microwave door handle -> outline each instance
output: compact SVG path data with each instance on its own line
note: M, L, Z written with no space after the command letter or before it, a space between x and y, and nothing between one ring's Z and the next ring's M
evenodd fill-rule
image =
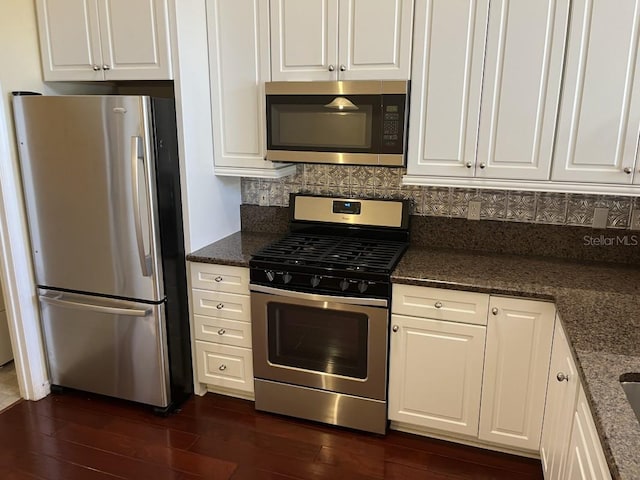
M313 294L276 288L253 284L250 284L250 291L278 295L284 297L323 302L330 302L363 306L388 307L388 303L387 299L369 298L347 297L343 296L323 295Z
M144 317L150 314L150 309L133 309L113 307L103 306L68 300L64 300L62 294L60 294L55 296L39 295L39 299L43 302L54 306L58 306L80 310L84 310L114 315L122 315L138 317Z
M142 229L142 222L140 209L139 168L139 163L140 157L139 153L140 147L140 136L131 136L131 175L132 189L133 211L135 232L139 259L143 276L148 277L152 275L150 261L150 257L146 254L144 246L144 239Z

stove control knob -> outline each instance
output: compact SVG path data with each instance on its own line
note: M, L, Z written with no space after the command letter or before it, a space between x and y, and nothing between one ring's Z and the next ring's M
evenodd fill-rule
M287 284L292 280L292 276L290 273L286 272L285 272L282 277L284 283Z
M342 291L346 291L349 287L349 281L346 279L344 279L340 281L339 285Z
M321 278L317 275L313 275L315 276L311 277L310 282L312 287L316 287L319 285L320 281Z
M360 293L364 293L367 289L368 288L368 284L364 281L360 281L358 284L358 289Z
M269 270L265 271L265 272L267 279L271 282L273 281L275 277L275 273L273 271Z

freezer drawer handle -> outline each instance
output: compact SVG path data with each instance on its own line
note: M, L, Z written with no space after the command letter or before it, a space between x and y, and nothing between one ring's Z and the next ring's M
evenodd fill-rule
M40 300L48 304L58 306L82 310L86 310L115 315L122 315L140 317L144 317L150 314L151 310L149 309L132 309L112 307L89 304L67 300L63 300L63 295L58 295L54 297L43 295L39 295Z
M131 164L132 192L134 215L135 230L139 257L143 276L152 276L151 265L151 257L145 253L144 240L142 230L142 222L140 208L139 173L138 163L141 158L144 162L144 157L140 152L140 136L131 136Z

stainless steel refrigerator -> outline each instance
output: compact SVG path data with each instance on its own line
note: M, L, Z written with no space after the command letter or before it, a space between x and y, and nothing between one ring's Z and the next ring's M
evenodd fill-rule
M148 404L164 412L177 405L193 391L179 173L174 100L137 96L48 96L19 94L13 97L14 114L37 290L50 377L53 386L73 388Z

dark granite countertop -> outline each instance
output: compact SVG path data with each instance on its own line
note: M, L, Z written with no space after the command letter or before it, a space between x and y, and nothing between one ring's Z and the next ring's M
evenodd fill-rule
M267 233L261 232L249 232L241 231L228 236L220 240L202 248L186 256L188 261L203 263L211 263L235 266L249 267L250 256L266 245L274 242L283 236L282 234Z
M640 268L616 264L579 262L555 259L433 249L412 246L403 257L393 274L392 281L400 283L554 300L568 337L611 471L613 479L636 480L640 478L640 425L629 404L619 382L620 375L631 372L640 372Z
M630 372L640 372L640 267L605 263L583 262L546 258L434 249L411 245L392 275L394 283L401 283L552 300L555 302L567 334L612 474L614 479L635 480L640 479L640 425L627 401L619 382L620 375ZM189 261L240 266L247 266L251 255L264 246L280 238L282 233L258 233L241 231L186 256Z

